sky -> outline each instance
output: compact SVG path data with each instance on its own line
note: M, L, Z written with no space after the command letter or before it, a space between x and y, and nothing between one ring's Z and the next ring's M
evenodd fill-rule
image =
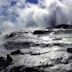
M72 7L71 9L72 4L72 0L0 0L0 31L8 31L16 29L20 29L35 28L45 28L52 27L56 25L63 24L70 24L71 26L72 22Z
M26 1L32 3L37 4L38 2L38 0L28 0Z

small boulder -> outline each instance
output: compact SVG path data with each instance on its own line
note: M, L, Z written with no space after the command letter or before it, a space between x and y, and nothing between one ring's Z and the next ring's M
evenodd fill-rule
M0 67L3 67L5 64L5 58L4 57L0 57Z
M7 57L5 64L5 68L6 67L12 64L13 60L11 56L8 54Z
M17 50L12 52L11 51L11 55L23 54L25 53L23 53L19 50Z
M67 48L67 52L70 53L72 53L72 48Z
M8 39L16 36L16 34L17 33L13 32L10 34L5 36L5 39Z
M51 33L51 31L45 30L37 30L32 33L34 34L46 34Z

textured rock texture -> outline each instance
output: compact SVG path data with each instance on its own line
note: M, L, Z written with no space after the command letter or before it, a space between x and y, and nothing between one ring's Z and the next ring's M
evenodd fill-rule
M72 29L44 29L46 30L41 30L27 31L23 30L21 31L17 31L2 35L1 37L0 48L0 72L72 72Z

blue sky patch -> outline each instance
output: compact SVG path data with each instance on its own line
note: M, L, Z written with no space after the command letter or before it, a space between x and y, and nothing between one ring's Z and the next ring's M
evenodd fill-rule
M27 0L26 2L34 3L34 4L38 3L38 0Z

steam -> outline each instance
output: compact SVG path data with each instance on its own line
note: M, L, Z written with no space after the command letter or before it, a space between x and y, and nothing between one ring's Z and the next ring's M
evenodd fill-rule
M38 0L38 3L37 4L33 4L28 2L25 1L27 0L0 0L0 30L2 31L6 31L16 29L22 29L31 27L36 28L45 28L54 26L60 24L70 24L71 26L72 20L72 7L71 9L72 1L70 0Z

